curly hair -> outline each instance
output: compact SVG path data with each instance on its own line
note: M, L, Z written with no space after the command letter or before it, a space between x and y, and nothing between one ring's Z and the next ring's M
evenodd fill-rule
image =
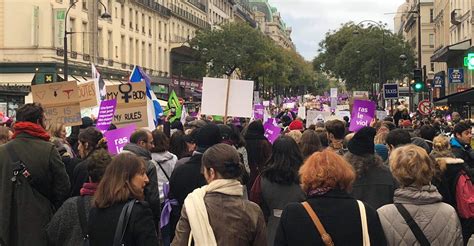
M390 155L389 162L392 173L395 179L399 182L402 187L413 185L419 187L426 185L430 183L434 175L434 169L435 167L433 159L429 157L429 156L424 149L412 144L396 148Z

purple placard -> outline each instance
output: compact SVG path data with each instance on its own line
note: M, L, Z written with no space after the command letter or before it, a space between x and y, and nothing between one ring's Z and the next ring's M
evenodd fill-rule
M109 128L111 123L112 123L114 116L117 102L115 98L111 100L103 100L100 105L99 112L97 120L96 127L98 129L103 133L105 133Z
M135 124L132 124L125 127L105 132L105 136L107 140L109 154L110 153L114 155L118 154L122 151L123 147L129 143L130 135L134 132L136 128Z
M277 139L281 132L281 128L279 126L275 125L275 119L271 118L270 117L264 125L264 129L265 131L264 135L273 145L273 142Z
M375 113L375 110L376 106L374 102L365 100L354 100L353 108L351 116L351 120L349 130L355 132L356 132L362 128L368 126L370 126L370 123L374 117Z
M264 106L261 104L255 104L254 107L254 119L258 119L263 120L264 116Z

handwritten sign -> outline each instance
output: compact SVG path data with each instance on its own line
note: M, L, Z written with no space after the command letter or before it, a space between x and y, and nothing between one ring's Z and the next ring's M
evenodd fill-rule
M359 130L364 127L369 126L369 125L375 114L375 110L376 106L374 102L365 100L354 100L353 111L352 109L351 120L349 130L355 132Z
M33 102L41 103L45 110L46 122L47 125L59 123L69 126L81 125L82 123L80 109L79 88L78 90L77 82L73 81L63 82L45 84L33 85L31 89L32 90Z
M315 124L319 122L324 122L328 119L325 119L331 115L331 113L329 112L314 110L309 110L307 111L306 120L306 127L308 128L310 125Z
M79 92L80 104L81 108L97 107L97 100L95 86L94 81L87 81L89 82L80 83L78 84Z
M269 142L273 144L274 142L279 136L281 132L281 128L275 124L275 120L273 118L269 118L264 125L264 131L265 129L264 135L269 141Z
M96 127L104 133L105 132L109 129L110 125L113 121L116 107L116 100L114 99L112 100L106 100L102 101L100 106L99 113L96 125Z
M121 128L109 131L105 133L105 137L107 140L108 149L109 153L115 155L120 153L126 145L130 142L130 138L131 134L135 131L136 127L133 123L131 125Z
M147 107L146 94L146 87L145 82L138 82L136 83L126 83L118 85L111 85L106 87L106 99L109 100L116 99L117 103L116 109L113 122L118 128L119 127L134 123L137 127L148 127Z
M261 119L261 121L264 117L264 106L261 104L255 104L254 107L254 119Z

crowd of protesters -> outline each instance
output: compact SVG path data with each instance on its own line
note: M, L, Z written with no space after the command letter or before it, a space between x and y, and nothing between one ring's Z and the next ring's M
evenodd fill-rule
M0 246L23 245L292 245L467 245L474 231L474 152L471 148L472 130L470 121L461 119L458 113L449 121L437 117L411 118L403 108L390 117L372 120L370 126L349 133L349 119L319 122L306 128L306 122L285 109L277 115L281 129L281 135L272 143L266 137L263 123L259 120L213 121L208 118L187 117L184 122L164 120L164 124L154 130L136 129L120 154L113 156L107 151L107 141L88 116L83 118L82 125L72 127L69 136L63 124L46 126L44 110L39 104L27 104L17 109L15 121L0 127Z

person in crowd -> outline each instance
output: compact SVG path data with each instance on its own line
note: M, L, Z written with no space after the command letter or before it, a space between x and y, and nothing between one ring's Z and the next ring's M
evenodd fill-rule
M429 145L426 140L420 137L412 137L411 139L411 143L415 145L424 149L427 153L428 155L431 151L431 149Z
M192 191L205 185L206 181L201 171L202 157L204 152L209 148L221 142L222 138L218 127L214 123L210 123L196 131L196 140L197 148L189 160L184 164L176 167L170 178L170 199L176 199L178 204L172 208L170 223L171 229L171 238L174 238L174 233L179 216L181 210L185 199Z
M236 148L240 155L246 171L249 176L250 174L250 168L248 162L248 154L246 148L245 149L246 144L245 140L238 127L233 124L229 125L230 126L232 130L232 134L230 138L231 142L232 140L232 145Z
M188 245L191 240L195 245L225 245L229 246L252 245L266 245L265 230L265 223L263 215L258 205L243 198L243 187L238 179L243 171L243 166L240 162L240 158L238 152L231 146L222 143L213 146L206 150L202 156L202 169L207 185L201 188L197 188L191 193L186 198L176 230L176 235L172 244L173 246Z
M302 132L299 130L291 130L291 131L285 134L287 136L291 138L298 144L300 143L302 136Z
M320 151L323 149L320 139L318 135L315 131L311 130L306 130L302 135L301 142L300 140L299 147L300 149L304 159L308 158L311 155L315 152Z
M14 134L11 141L0 146L0 200L0 245L30 245L34 242L37 246L47 245L47 239L44 229L49 222L53 214L53 208L59 208L63 202L68 196L70 188L70 182L58 152L53 144L49 142L50 137L45 128L45 116L44 109L40 104L27 103L16 110L16 122L14 126ZM17 170L17 175L13 174L13 169ZM31 192L28 191L31 186Z
M71 192L71 196L80 196L80 191L83 186L88 180L89 175L87 171L87 166L90 161L90 157L96 150L101 149L107 149L107 145L106 141L101 132L97 129L93 127L88 127L78 135L78 146L79 156L81 157L82 161L75 166L73 173L72 180L73 180Z
M326 121L325 128L327 132L327 137L329 141L329 149L336 152L337 153L342 156L343 155L348 151L344 149L343 140L344 142L345 130L345 123L339 120L332 120L327 122Z
M71 146L67 140L67 136L65 125L61 123L56 123L58 124L51 124L48 129L48 131L51 137L51 141L57 140L63 145L66 150L68 155L72 158L76 157L75 156L75 154L73 151Z
M471 168L474 168L474 152L471 147L471 143L472 133L471 127L468 123L464 122L460 122L455 125L453 132L454 137L450 141L451 146L453 154L457 158L463 159L465 163Z
M0 126L0 145L7 143L11 138L13 134L13 133L8 127L4 126Z
M453 112L451 116L452 117L452 121L455 125L456 124L460 123L462 119L461 120L461 115L457 112Z
M290 123L288 127L289 131L291 131L296 130L301 132L304 131L304 126L302 121L298 119L293 120L291 123Z
M72 197L65 201L59 209L54 215L46 230L49 240L52 245L82 245L84 241L84 235L85 233L82 228L83 226L87 226L89 212L92 204L92 198L104 174L107 167L112 159L106 149L99 149L90 155L90 160L87 164L88 175L88 182L84 183L80 191L80 196Z
M93 199L93 205L89 213L88 229L89 235L90 245L111 245L114 239L118 222L124 206L129 202L133 202L133 206L130 215L122 241L119 245L140 245L147 246L158 245L158 238L155 227L153 214L147 203L144 202L146 196L144 191L149 181L147 174L147 168L145 160L134 154L128 153L121 153L113 158L106 170L102 179L98 186Z
M145 160L146 172L148 179L144 192L145 196L145 201L147 201L153 213L155 224L158 228L160 217L161 212L160 203L160 196L158 183L157 170L155 163L152 159L151 153L150 151L155 147L154 144L152 132L146 129L139 129L134 132L130 137L130 143L126 145L123 149L123 153L131 153Z
M169 147L169 140L165 133L159 130L155 130L152 132L153 138L154 146L151 150L151 157L154 162L157 173L158 184L161 204L164 200L163 190L162 188L164 183L168 183L177 161L178 160L176 156L168 151Z
M181 131L176 131L175 133L171 135L170 140L170 147L169 152L177 156L178 160L182 159L183 158L188 157L192 154L191 153L188 148L188 146L185 137L187 136Z
M344 157L354 168L357 176L352 188L351 195L355 198L368 203L372 208L376 209L386 204L392 203L394 191L397 187L396 183L392 176L388 167L383 164L383 160L374 152L375 146L374 141L375 129L370 127L361 128L348 143L348 153L346 153Z
M254 121L250 123L244 136L246 143L246 149L248 154L248 158L250 169L250 179L247 187L249 190L252 186L256 178L260 173L271 154L272 145L271 144L264 135L264 130L263 125L261 121Z
M365 208L370 245L385 245L386 241L379 218L375 210L365 203L361 204L348 193L356 177L355 173L351 165L341 156L330 150L324 150L321 152L317 152L310 156L299 170L301 186L308 198L305 204L297 203L291 203L284 210L281 216L275 239L274 246L287 245L304 246L325 245L320 233L308 212L311 211L315 213L335 245L363 245L362 224L360 207Z
M395 149L390 155L390 167L394 176L400 184L400 188L395 191L394 198L394 204L385 205L377 210L387 239L388 245L414 245L418 243L423 244L422 240L426 240L429 244L444 245L463 245L460 223L454 208L448 204L442 202L442 197L435 186L430 183L434 174L434 164L432 160L423 148L413 145L407 145ZM415 232L411 227L407 225L407 220L412 220L416 223L414 226L419 228L421 233Z
M326 132L325 128L315 128L315 131L318 136L320 139L322 147L322 149L325 149L329 147L329 141L327 137L327 130Z
M298 171L303 162L303 157L299 148L295 141L291 138L287 136L281 136L273 143L272 154L266 165L265 169L261 173L254 183L251 191L250 200L256 203L261 207L267 223L267 239L268 245L273 245L274 238L281 214L286 205L292 202L301 202L305 200L305 195L300 186Z
M386 144L390 153L392 151L396 148L403 145L410 144L411 142L411 137L408 131L407 131L403 129L397 129L390 131L387 135L386 140Z
M290 125L292 121L296 119L297 115L292 111L288 109L286 109L282 111L276 116L277 120L278 118L282 124L283 127L286 127Z
M436 159L437 158L455 158L455 157L451 149L450 141L449 137L442 135L440 135L435 137L434 136L432 150L430 154L431 157Z
M436 136L437 134L436 130L433 126L426 124L422 126L421 127L419 130L420 137L424 139L428 145L429 147L429 153L432 151L433 147L433 140Z
M374 140L375 146L374 144L375 153L381 157L384 162L388 159L388 149L386 145L386 137L388 134L388 132L382 131L380 132L378 132L375 137Z

